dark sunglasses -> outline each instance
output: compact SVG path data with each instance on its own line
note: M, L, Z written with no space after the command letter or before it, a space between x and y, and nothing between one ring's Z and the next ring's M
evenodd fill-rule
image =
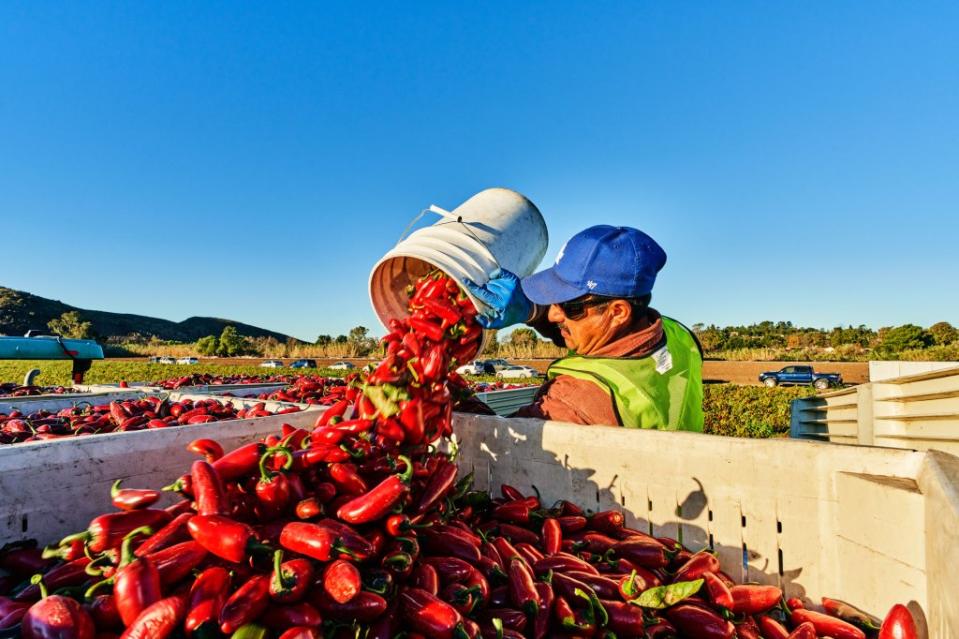
M578 320L586 316L590 307L604 305L611 301L609 298L586 296L569 301L557 304L562 310L567 319Z

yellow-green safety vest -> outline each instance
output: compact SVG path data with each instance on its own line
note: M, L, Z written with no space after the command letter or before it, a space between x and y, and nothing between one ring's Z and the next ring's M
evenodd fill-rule
M647 357L638 358L598 358L583 356L570 356L553 362L547 370L549 380L560 375L567 375L596 383L610 393L621 425L625 427L667 430L681 430L702 432L704 424L702 374L702 356L696 340L688 330L678 322L663 316L662 321L666 344Z

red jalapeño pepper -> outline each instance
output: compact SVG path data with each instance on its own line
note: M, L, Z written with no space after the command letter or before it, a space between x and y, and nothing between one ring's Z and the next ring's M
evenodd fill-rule
M541 602L539 595L536 589L533 574L526 562L521 559L515 557L509 561L508 572L510 596L513 605L531 615L535 614Z
M263 443L254 442L240 447L228 453L213 463L214 467L222 480L226 482L240 478L253 472L258 466L266 447Z
M139 535L149 535L152 531L148 528L141 528L131 532L125 539L121 547L121 558L120 567L113 578L114 586L113 591L118 611L125 627L131 625L144 609L163 598L159 571L153 561L148 557L135 557L131 550L132 540Z
M761 633L763 639L788 639L789 631L777 621L770 617L763 615L755 617Z
M224 486L220 476L212 464L203 460L198 460L193 462L191 469L192 490L196 506L196 512L200 515L226 515L229 511L229 505Z
M276 518L286 510L292 500L290 483L285 473L292 467L294 459L291 451L287 447L280 446L266 450L259 463L260 479L255 486L255 493L259 504L258 509L261 518L267 520ZM284 461L279 469L275 471L268 468L271 461L277 456L283 457Z
M409 623L412 628L428 637L439 639L467 638L461 614L451 605L428 592L417 588L405 588L400 595L400 601L403 618Z
M70 544L64 548L52 547L42 550L37 548L35 542L29 541L6 544L0 552L0 567L16 576L23 578L44 572L52 565L54 557L58 557L68 560L75 559L82 555L83 543L78 539L78 543Z
M271 576L269 591L270 597L274 602L284 604L295 603L302 600L306 593L313 583L314 571L313 565L308 559L293 559L286 562L282 562L283 550L277 550L274 555L274 570Z
M330 478L339 488L341 492L351 495L359 495L368 492L369 488L366 482L358 472L356 466L350 463L335 463L328 466L328 471Z
M220 566L214 566L206 569L198 575L190 589L189 610L184 623L184 628L188 636L192 636L194 632L205 626L211 629L218 628L219 615L229 593L231 579L229 571Z
M165 586L171 586L187 576L207 558L208 554L207 550L194 540L189 540L158 551L147 556L156 566L159 572L161 583Z
M812 622L804 622L795 627L792 632L788 635L787 639L816 639L818 635L817 634L816 628Z
M93 621L88 612L75 600L68 597L55 595L47 596L46 588L40 575L36 575L30 582L39 589L42 598L25 612L21 622L21 636L25 639L93 639L95 632Z
M878 639L917 639L918 634L914 619L908 608L901 604L896 604L890 610L883 621L879 632Z
M77 538L85 540L91 553L97 554L109 549L117 548L129 533L139 528L146 527L157 530L169 523L173 517L164 510L148 509L118 512L99 516L92 520L86 531L68 536L61 541L60 545L71 542Z
M156 602L144 610L122 635L120 639L165 639L171 636L179 627L186 613L187 599L186 594L178 594Z
M733 600L731 606L723 606L738 614L751 615L766 611L778 604L782 597L782 592L778 587L769 585L733 585L729 590ZM706 584L708 588L710 582L707 579Z
M732 639L735 635L735 628L732 623L724 619L718 614L706 608L687 603L681 603L666 610L665 614L668 619L681 633L694 639Z
M560 552L562 545L562 528L559 521L555 518L549 517L544 520L542 528L543 550L547 556Z
M389 476L367 493L351 500L340 507L337 512L337 517L344 522L351 524L362 524L377 520L387 515L400 498L409 491L409 484L413 471L413 465L409 458L401 455L397 458L404 463L406 468L403 473Z
M111 500L113 505L119 509L127 511L140 509L149 507L160 499L162 494L159 490L145 489L120 489L122 479L118 479L111 487Z
M718 573L721 569L719 561L714 555L707 551L701 551L696 553L678 570L673 578L673 582L684 581L692 581L701 578L705 572Z
M855 626L840 619L810 610L797 609L792 611L790 616L793 624L798 625L807 622L811 622L815 628L817 634L831 637L835 639L866 639L865 633Z
M718 577L714 573L706 572L703 576L705 588L710 600L717 606L729 610L733 610L736 601L728 586ZM747 614L752 614L767 609L772 606L767 606L758 610L748 612ZM744 598L742 599L744 608L748 600ZM778 597L773 601L773 605L778 601Z
M269 604L270 575L258 574L252 577L230 596L221 610L219 616L220 630L226 634L231 634L242 626L257 619L265 611Z
M205 438L201 438L193 441L188 444L186 448L189 452L192 452L202 457L209 463L213 463L223 457L224 453L222 446L214 440Z
M280 535L280 545L285 549L321 561L328 561L340 552L353 553L349 549L340 544L340 539L337 533L330 527L318 524L303 522L289 522L283 528Z
M359 570L352 562L345 560L335 560L327 566L323 576L323 587L328 596L340 604L345 604L356 596L361 588L361 575Z
M197 543L209 552L228 561L235 563L243 563L252 552L265 548L257 540L253 529L248 525L220 515L197 515L188 522L188 529L191 535Z
M88 580L89 576L85 569L93 562L87 557L81 557L77 559L55 567L43 575L43 582L46 587L55 591L61 588L79 586ZM32 583L12 597L16 601L34 601L42 594L39 584Z
M189 534L186 529L186 525L194 515L192 512L186 512L178 515L171 521L141 544L135 549L134 554L138 557L146 556L170 545L184 541L189 539Z

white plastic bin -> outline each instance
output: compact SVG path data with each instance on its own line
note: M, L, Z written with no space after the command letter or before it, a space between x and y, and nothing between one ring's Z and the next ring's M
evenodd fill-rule
M955 596L959 558L959 458L938 451L921 452L787 440L752 440L687 433L650 431L456 414L454 425L460 447L459 464L464 471L475 470L477 487L494 489L505 482L527 491L535 484L547 502L565 497L592 509L616 508L625 512L630 525L680 539L691 548L714 547L728 573L740 580L779 584L791 596L803 596L815 602L824 595L842 598L881 616L895 602L907 602L918 617L927 620L932 639L959 638L959 599ZM304 427L312 424L316 411L253 420L146 431L133 438L121 434L76 439L69 447L44 442L0 449L0 543L33 536L45 544L83 528L93 516L109 509L109 485L116 478L129 478L129 486L164 486L186 471L194 458L183 449L195 437L214 437L229 449L277 430L283 421Z
M715 547L725 569L734 579L780 585L789 596L802 596L818 604L820 596L832 596L854 603L882 616L894 602L903 602L929 621L930 638L951 639L959 638L959 571L959 458L936 451L924 452L827 444L787 439L753 440L688 433L637 430L600 426L585 427L535 420L460 415L456 422L461 468L475 470L477 487L494 489L506 482L528 492L535 484L547 503L563 497L595 510L612 508L624 511L630 525L681 540L692 548Z
M319 407L299 412L251 419L231 420L201 424L0 446L0 543L32 537L45 544L54 542L71 532L82 530L94 516L113 510L109 495L111 484L117 479L124 479L127 486L157 488L168 484L188 471L196 456L185 449L188 443L199 438L215 438L227 451L280 430L283 423L310 430L320 412ZM179 498L171 494L160 502L161 507L171 504ZM254 404L252 400L232 399L232 403ZM287 406L273 403L272 410Z

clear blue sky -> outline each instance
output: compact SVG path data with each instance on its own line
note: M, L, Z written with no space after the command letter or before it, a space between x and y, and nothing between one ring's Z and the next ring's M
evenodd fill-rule
M959 324L959 221L959 9L955 3L780 3L715 2L537 3L84 3L0 3L0 284L90 308L181 319L198 314L231 318L310 339L362 324L379 331L365 292L369 270L418 211L432 203L449 208L488 185L510 186L528 195L542 210L552 233L548 260L571 234L592 223L631 224L657 237L670 256L655 289L655 306L689 324L790 320L803 325L931 323L944 319Z

